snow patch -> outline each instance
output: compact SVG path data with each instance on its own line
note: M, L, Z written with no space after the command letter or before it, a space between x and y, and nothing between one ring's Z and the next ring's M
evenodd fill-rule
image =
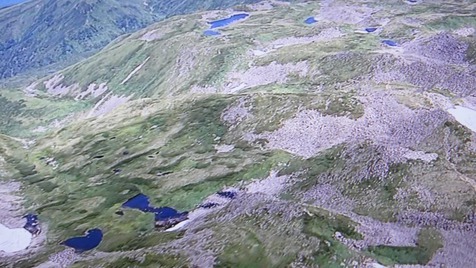
M23 228L17 228L11 229L7 227L0 223L0 252L3 251L9 253L20 251L26 249L30 245L32 238L32 234Z
M474 132L476 132L476 110L475 110L461 106L455 106L454 108L448 109L448 112L460 123L470 129Z
M122 86L124 84L131 79L133 75L137 73L145 64L150 58L151 57L148 57L127 76L121 83Z

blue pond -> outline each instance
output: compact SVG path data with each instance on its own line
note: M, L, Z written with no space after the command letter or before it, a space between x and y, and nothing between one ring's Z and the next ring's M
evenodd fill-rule
M219 195L219 196L227 198L232 199L236 198L237 194L236 192L228 191L220 191L216 193Z
M28 214L23 217L27 219L27 221L23 228L29 231L31 234L36 235L40 233L41 231L39 224L38 217L37 215L32 214Z
M211 24L210 29L218 28L219 27L223 27L228 25L234 22L239 20L244 19L250 15L245 13L239 13L241 14L236 14L231 16L228 18L217 20L209 22L207 23Z
M176 218L182 217L188 214L188 212L179 213L178 211L172 208L168 207L160 207L158 208L150 206L149 197L143 194L138 194L127 201L123 203L122 207L136 209L140 210L144 212L153 213L155 214L155 221L164 221Z
M398 45L397 44L395 41L391 40L383 40L382 43L386 45L394 47Z
M307 18L304 22L307 24L313 24L317 22L317 21L314 17L311 17Z
M220 204L212 202L208 202L199 206L200 208L204 208L207 209L216 207Z
M369 28L365 28L365 31L369 33L374 32L378 29L375 27L367 27Z
M87 231L85 236L79 237L74 237L67 240L61 243L63 245L73 248L78 252L82 252L87 251L93 249L99 245L102 240L103 236L103 234L101 230L96 228L97 229L92 229Z
M204 30L204 35L207 36L216 36L221 35L219 32L211 30L206 30L205 32Z

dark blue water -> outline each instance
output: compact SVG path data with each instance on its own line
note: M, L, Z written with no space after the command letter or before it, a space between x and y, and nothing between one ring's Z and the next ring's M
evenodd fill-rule
M60 244L73 248L78 252L82 252L87 251L93 249L99 245L102 240L103 236L103 234L101 230L96 228L97 229L92 229L87 231L85 236L79 237L74 237L67 240Z
M212 202L208 202L208 203L203 204L198 207L203 208L207 209L216 207L220 204Z
M369 28L365 28L365 31L369 33L374 32L379 28L373 27L367 27Z
M317 22L317 21L314 17L311 17L307 18L304 22L307 24L313 24Z
M204 35L207 36L217 36L222 34L216 31L210 30L206 30L205 32L204 30Z
M28 0L0 0L0 8L2 8L14 5L20 3L27 1Z
M150 206L150 202L149 197L143 194L138 194L127 201L123 203L122 207L136 209L149 213L155 213L155 221L163 221L171 219L184 217L189 212L184 212L180 213L176 210L170 207L156 207Z
M29 231L31 234L36 235L40 233L41 231L39 224L38 217L37 215L33 214L28 214L23 217L27 219L27 221L23 228Z
M236 198L237 194L236 192L228 191L220 191L216 193L219 195L219 196L227 198L232 199Z
M386 45L394 47L398 45L395 41L391 40L383 40L382 43Z
M138 209L144 212L149 212L150 205L149 203L149 199L146 195L142 194L139 194L131 198L122 205L124 207L129 208Z
M227 26L233 22L243 19L244 19L249 16L249 14L243 13L239 14L237 14L233 15L228 18L208 22L211 26L210 25L210 29Z

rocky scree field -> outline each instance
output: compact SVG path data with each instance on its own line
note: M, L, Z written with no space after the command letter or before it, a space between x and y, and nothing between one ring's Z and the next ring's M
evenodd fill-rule
M470 267L474 261L475 246L474 211L476 200L475 132L460 123L447 111L455 105L476 108L474 51L476 22L471 10L476 7L470 2L419 2L413 4L402 1L373 2L323 1L292 4L281 2L265 2L223 11L214 11L174 17L134 33L110 45L97 54L18 91L8 90L2 100L10 106L3 132L15 138L4 136L1 144L5 151L2 179L20 181L23 210L37 212L45 229L45 240L30 250L5 257L4 265L19 267L251 267L369 267L418 265L427 266ZM155 230L153 215L133 210L121 211L121 204L138 193L147 194L155 206L168 206L191 213L187 224L172 231ZM59 242L93 228L104 230L104 239L96 249L80 254L65 249ZM208 21L225 17L245 11L250 17L219 29L219 36L204 36ZM45 106L56 107L57 114L38 114L41 124L31 119ZM236 193L232 199L218 197L219 190ZM303 22L312 15L318 21L310 26ZM381 44L387 38L396 41L396 47ZM370 26L378 27L376 32L368 33L364 29Z

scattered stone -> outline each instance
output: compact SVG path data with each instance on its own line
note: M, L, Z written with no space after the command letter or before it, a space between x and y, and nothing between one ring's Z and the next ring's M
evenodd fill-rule
M235 148L234 145L228 145L225 144L221 145L216 145L214 146L216 151L218 152L216 153L225 153L232 152L234 149Z

